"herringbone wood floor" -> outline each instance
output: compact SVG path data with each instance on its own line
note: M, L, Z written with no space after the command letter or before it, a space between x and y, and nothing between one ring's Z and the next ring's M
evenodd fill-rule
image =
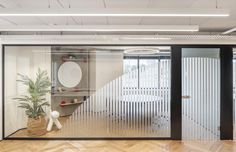
M28 141L6 140L0 142L0 151L3 152L236 152L236 142L232 141L223 141L201 142L188 142L174 141L166 140L168 141L152 140L108 140L102 140L72 141Z

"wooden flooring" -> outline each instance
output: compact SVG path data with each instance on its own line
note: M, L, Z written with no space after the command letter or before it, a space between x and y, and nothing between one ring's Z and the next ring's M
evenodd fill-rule
M75 141L31 141L10 140L0 141L0 152L236 152L236 141L220 141L202 142L190 141L186 142L166 140L167 141L149 140L97 140Z

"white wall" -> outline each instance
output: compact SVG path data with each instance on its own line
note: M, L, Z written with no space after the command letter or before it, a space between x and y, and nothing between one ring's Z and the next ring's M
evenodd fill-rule
M91 74L90 81L90 86L92 85L96 91L99 91L99 89L107 85L111 81L116 79L123 74L123 52L116 52L118 53L110 52L101 52L97 51L99 52L94 53L91 58L92 68L90 71L93 70ZM93 109L97 112L99 111L103 111L105 108L106 107L102 104L98 102L94 102L93 106L92 110Z
M110 52L108 53L99 53L99 51L96 55L96 89L102 88L105 85L111 81L117 78L123 74L123 52L115 53Z
M123 52L114 53L110 52L104 52L97 50L98 52L91 53L90 56L90 68L89 66L90 72L90 88L93 90L97 90L101 88L108 83L113 80L117 78L123 74Z

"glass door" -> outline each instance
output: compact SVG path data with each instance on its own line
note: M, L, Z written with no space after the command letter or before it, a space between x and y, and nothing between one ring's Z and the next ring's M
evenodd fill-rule
M219 139L220 137L220 88L220 48L182 48L182 138L185 140L206 140Z

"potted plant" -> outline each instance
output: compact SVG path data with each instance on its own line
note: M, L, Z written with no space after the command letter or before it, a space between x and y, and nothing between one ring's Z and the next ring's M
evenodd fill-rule
M49 106L49 104L46 100L45 95L50 92L50 89L49 89L51 85L50 80L47 74L47 71L43 71L39 69L38 70L37 74L36 72L36 77L35 81L25 75L19 74L17 75L21 78L20 79L16 81L19 82L26 86L27 86L27 95L22 95L19 97L13 99L20 101L19 106L17 107L24 108L25 112L28 117L27 128L28 134L32 136L40 136L45 134L46 132L46 124L44 107Z

